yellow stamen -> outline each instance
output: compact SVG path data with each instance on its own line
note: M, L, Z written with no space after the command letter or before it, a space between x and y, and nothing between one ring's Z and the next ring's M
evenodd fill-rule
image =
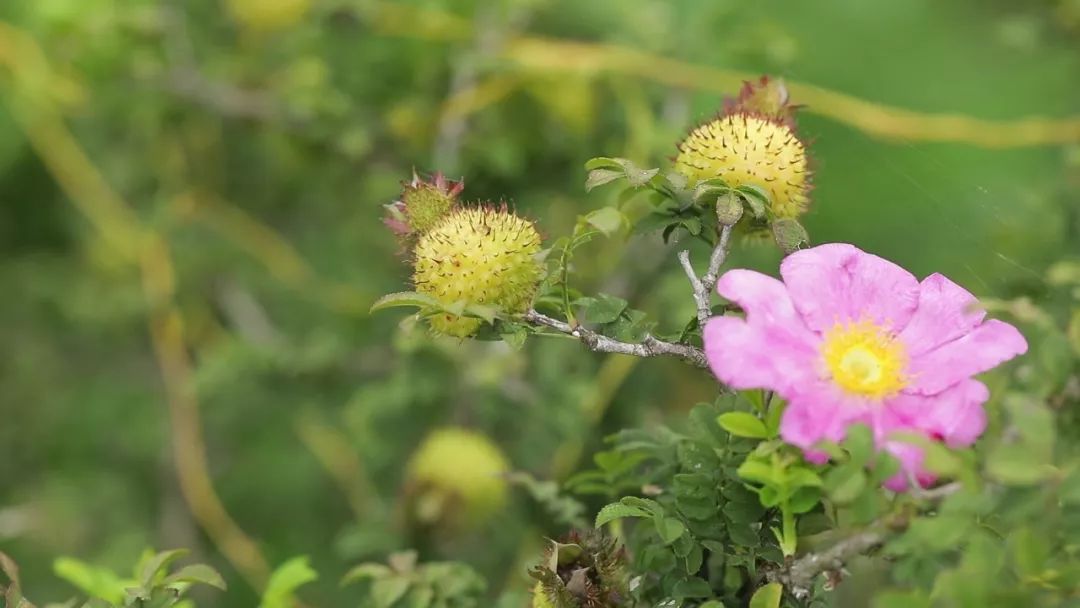
M904 347L887 329L869 321L861 321L856 323L844 324L839 323L827 332L821 352L825 366L835 383L848 393L875 398L881 398L897 393L908 384L904 371L907 363L907 356Z

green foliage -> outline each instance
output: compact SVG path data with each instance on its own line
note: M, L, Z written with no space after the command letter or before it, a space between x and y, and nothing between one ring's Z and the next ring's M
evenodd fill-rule
M213 568L204 564L190 564L171 571L170 564L186 554L187 550L173 550L157 553L146 551L135 567L131 578L122 578L111 570L91 565L70 557L58 558L53 565L56 574L92 598L82 605L75 598L62 605L68 607L81 606L85 608L192 608L193 603L183 598L192 585L207 585L224 591L227 585L221 575ZM0 589L7 608L34 608L21 593L18 569L13 560L0 552L0 570L7 578L6 586L0 583Z
M483 606L482 598L487 584L474 570L463 564L450 562L418 564L415 551L391 555L388 564L370 563L361 564L350 570L342 581L343 586L357 584L361 587L361 605L373 608L410 607L421 608L470 608Z
M1077 168L1073 147L1002 147L1002 137L1031 132L1010 118L1075 113L1078 61L1065 3L890 3L886 5L616 1L385 2L38 0L0 3L0 383L0 548L24 564L21 581L13 561L0 554L0 606L28 606L23 593L101 606L371 605L523 607L529 600L528 568L542 539L594 522L626 542L631 605L708 608L755 605L1030 606L1072 602L1077 588L1080 414L1077 395L1080 318L1075 187ZM726 266L775 270L778 256L809 241L851 241L924 275L939 270L981 296L990 313L1019 322L1033 348L1016 369L990 375L989 431L972 450L923 446L949 496L894 495L879 488L898 463L873 451L861 430L828 449L830 463L812 466L776 440L784 404L757 391L720 397L710 376L674 363L589 353L575 339L482 305L438 305L404 288L408 255L377 217L415 167L466 176L471 197L506 201L543 228L546 273L536 310L613 339L636 343L648 336L700 347L700 329L672 245L703 260L723 225L773 237L779 248L737 238ZM770 220L765 191L705 180L692 187L664 160L690 124L716 111L741 78L713 66L790 75L801 126L811 137L817 191L804 225ZM468 529L427 531L402 517L409 495L404 463L429 430L450 423L472 426L507 449L516 496L502 511ZM809 600L775 584L788 552L796 559L866 530L888 532L885 548L841 572L817 576ZM270 564L287 556L263 593L248 585L207 517L217 503L189 503L209 490ZM396 306L483 320L477 341L434 339L412 318L395 324ZM216 570L138 557L143 546L186 544L230 581L226 592ZM180 346L163 360L146 328L164 308ZM197 445L175 435L190 423L169 406L178 394L203 433ZM171 264L146 271L149 236L161 241ZM204 459L209 488L175 473ZM338 586L342 564L364 562L351 585ZM172 303L144 292L154 282L171 283ZM416 561L385 559L412 548ZM1067 132L1042 125L1039 137Z

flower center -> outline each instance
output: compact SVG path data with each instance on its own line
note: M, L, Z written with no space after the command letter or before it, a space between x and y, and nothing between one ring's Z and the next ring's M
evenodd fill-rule
M880 398L894 394L906 386L907 380L904 371L907 361L906 353L902 345L885 328L868 321L861 321L856 323L838 324L826 333L821 353L827 370L835 383L848 393L876 398Z

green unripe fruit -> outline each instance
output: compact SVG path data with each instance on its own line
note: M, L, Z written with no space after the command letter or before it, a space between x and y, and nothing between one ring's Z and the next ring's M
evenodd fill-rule
M532 223L517 216L504 208L472 207L454 209L419 238L414 250L414 282L416 291L431 296L447 307L459 303L491 306L511 314L524 313L530 305L541 277L541 267L535 258L540 249L540 237ZM431 327L439 333L465 338L477 332L482 320L444 312L430 318Z
M509 463L499 448L484 435L462 428L444 428L434 432L426 438L410 460L408 467L408 480L416 499L417 518L429 524L457 518L457 523L472 524L502 509L508 498L506 474L510 469Z

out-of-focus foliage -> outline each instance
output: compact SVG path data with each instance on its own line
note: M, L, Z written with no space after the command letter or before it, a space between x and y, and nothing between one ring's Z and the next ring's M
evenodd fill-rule
M525 572L568 526L650 483L669 492L646 509L650 524L626 526L626 540L658 548L633 555L639 568L656 568L639 593L696 598L702 580L724 581L736 602L752 593L757 559L779 560L774 520L739 483L706 490L692 469L716 441L742 455L748 439L729 437L715 420L723 410L753 411L749 401L716 404L713 380L675 362L589 354L571 340L476 342L437 338L389 313L366 314L379 295L402 290L409 273L398 242L379 220L415 167L467 177L467 199L508 200L521 214L537 220L547 247L575 248L572 294L586 320L633 338L647 319L667 334L679 334L695 309L672 251L653 235L625 238L603 210L616 190L583 191L584 161L602 155L658 167L691 126L712 115L743 74L778 73L788 79L795 102L818 86L906 110L1007 121L1029 116L1065 117L1080 108L1080 59L1075 2L765 2L613 0L372 1L366 0L38 0L0 3L0 548L19 559L23 591L38 603L117 593L146 546L186 546L225 575L228 591L191 590L192 597L216 606L288 605L294 593L315 607L379 601L376 594L444 598L447 605L526 605L534 582ZM1074 280L1080 230L1080 153L1075 143L993 148L946 136L940 143L880 137L856 127L859 117L820 93L801 116L816 181L805 225L814 242L849 241L901 263L918 275L942 271L1020 320L1033 347L1014 379L994 375L993 431L976 456L941 454L942 474L967 480L976 461L989 481L947 498L935 519L918 518L885 550L897 560L891 606L933 598L963 606L1031 604L1076 588L1075 538L1078 318ZM522 473L505 509L449 537L408 521L407 461L425 436L445 425L467 426L488 435ZM842 528L905 505L870 505L859 474L823 478L822 497L842 507L828 523ZM179 483L176 471L204 450L212 488L262 558L251 558L195 477ZM882 562L861 563L835 594L835 605L854 605L881 586ZM739 243L729 264L775 269L776 248ZM353 564L382 562L409 549L419 551L418 561L353 572L358 585L337 585ZM601 438L625 427L650 429L605 446ZM568 480L587 508L544 482ZM906 124L888 112L867 122L880 129ZM706 552L725 557L703 574ZM186 433L198 411L199 445ZM574 239L596 229L613 238Z

